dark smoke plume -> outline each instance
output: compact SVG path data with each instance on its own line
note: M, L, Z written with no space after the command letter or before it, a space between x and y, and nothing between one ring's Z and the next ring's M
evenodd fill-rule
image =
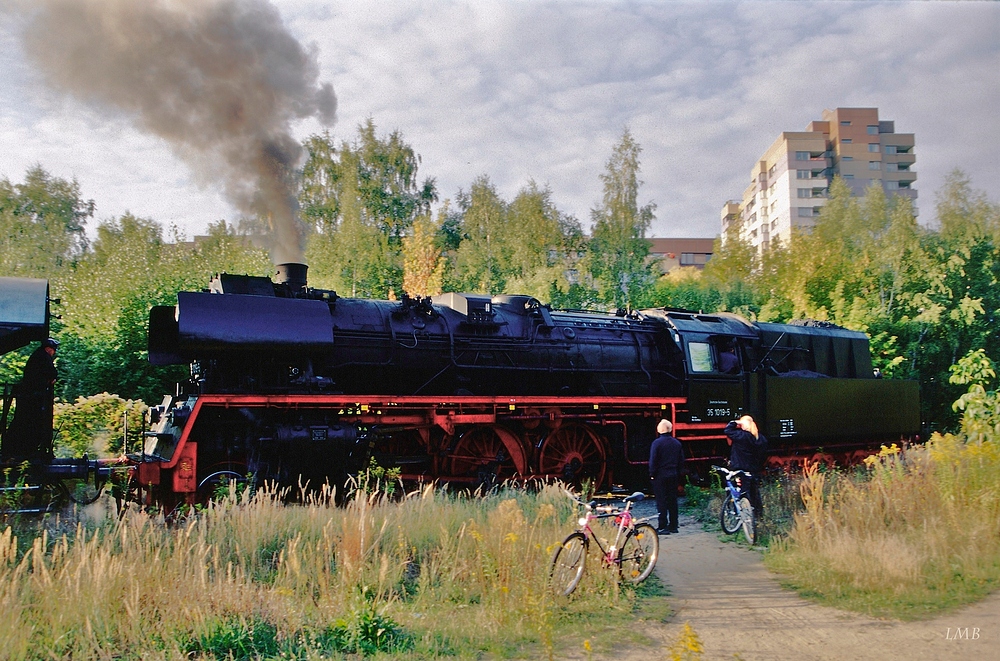
M292 120L315 116L326 126L335 122L336 99L330 84L318 84L317 52L303 47L286 29L277 10L266 0L40 0L30 4L24 47L53 86L81 100L105 108L117 108L131 117L138 127L166 139L203 181L220 181L229 200L244 213L268 217L273 231L272 258L277 262L302 262L302 235L296 213L294 172L303 152L290 130Z

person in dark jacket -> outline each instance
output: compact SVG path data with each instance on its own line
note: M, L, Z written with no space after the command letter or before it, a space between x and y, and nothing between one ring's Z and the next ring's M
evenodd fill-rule
M730 342L722 346L719 356L719 371L726 374L739 373L739 361L736 352L735 346Z
M53 457L52 437L54 388L57 372L53 362L59 342L49 337L31 355L26 364L22 378L15 388L16 407L13 419L4 436L4 442L0 452L3 461L33 459L49 460Z
M672 436L672 423L668 420L661 420L657 426L658 437L651 444L649 464L649 471L657 504L659 519L658 534L670 534L679 532L677 494L680 475L684 460L682 446L678 439Z
M724 430L731 448L729 463L731 469L747 471L751 475L747 490L752 505L757 517L762 516L762 502L759 490L759 475L763 468L766 457L767 439L759 431L755 422L751 416L745 415L737 420L729 422Z

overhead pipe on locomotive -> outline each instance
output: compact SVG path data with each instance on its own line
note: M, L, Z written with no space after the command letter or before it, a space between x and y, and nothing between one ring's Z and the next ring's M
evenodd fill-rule
M384 467L399 467L404 479L486 487L507 479L557 478L600 485L645 483L648 448L660 417L670 418L690 460L706 467L728 455L723 428L727 421L751 413L772 442L773 461L780 464L819 453L846 461L883 442L916 437L920 427L917 383L875 377L866 335L827 324L754 324L734 314L655 309L616 314L551 309L530 296L457 294L389 301L347 298L307 286L305 265L284 264L275 278L220 274L204 292L179 292L177 305L153 308L150 315L149 358L155 364L191 364L191 378L152 410L147 442L136 464L145 499L172 502L195 500L221 479L247 475L292 485L302 481L340 483L374 458Z

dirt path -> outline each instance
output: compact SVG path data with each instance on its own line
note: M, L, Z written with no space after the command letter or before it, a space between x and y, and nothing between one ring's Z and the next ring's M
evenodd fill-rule
M982 602L930 621L906 622L874 619L814 604L779 586L777 579L763 566L759 552L720 540L718 534L704 531L691 517L682 517L681 534L661 537L661 554L655 571L673 592L669 599L676 614L672 624L648 633L668 647L679 635L685 621L691 625L705 646L704 659L782 660L841 659L911 659L958 660L1000 659L1000 592ZM647 653L636 658L663 658Z

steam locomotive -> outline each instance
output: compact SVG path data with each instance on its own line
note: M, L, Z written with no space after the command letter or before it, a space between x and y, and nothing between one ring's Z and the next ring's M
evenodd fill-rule
M144 446L122 465L113 460L37 458L4 489L35 494L25 511L46 511L69 491L91 500L114 471L127 470L139 501L171 507L207 498L219 484L248 477L285 484L341 484L374 461L411 482L438 481L477 489L509 480L554 478L601 487L646 485L649 447L659 418L671 419L691 466L705 468L728 457L724 424L743 414L752 414L771 443L771 464L791 464L807 458L846 462L861 458L880 443L916 437L920 429L917 382L876 378L866 335L827 324L756 324L729 313L706 314L667 308L613 314L553 309L528 296L457 294L387 301L346 298L307 285L305 264L281 264L274 278L220 273L203 292L178 292L177 305L151 309L147 347L152 364L190 364L190 378L148 411ZM0 353L47 338L50 324L46 281L4 277L0 281ZM5 431L13 392L5 387L0 435Z
M340 483L375 460L380 466L399 468L403 479L487 487L507 479L554 478L597 486L646 484L648 451L658 419L669 418L693 466L706 466L729 455L722 427L739 415L752 414L771 442L771 463L791 463L807 457L850 462L880 443L915 437L920 429L917 383L879 378L873 372L867 336L828 324L756 324L730 313L705 314L666 308L613 314L553 309L528 296L457 294L389 301L346 298L307 285L305 264L281 264L274 278L220 273L203 292L179 292L177 304L150 310L149 360L156 365L190 364L190 379L150 411L144 448L132 458L145 499L169 503L196 500L224 480L252 477L284 483Z

